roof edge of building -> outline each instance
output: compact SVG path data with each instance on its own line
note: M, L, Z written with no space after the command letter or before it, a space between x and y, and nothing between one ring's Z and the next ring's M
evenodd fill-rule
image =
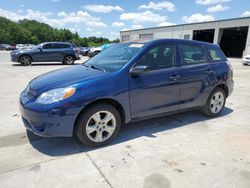
M191 25L201 24L208 23L213 23L225 21L239 20L246 19L250 19L250 16L246 17L241 17L226 19L217 20L202 22L198 22L190 23L180 24L165 26L152 27L137 29L131 29L122 31L121 29L120 33L126 32L139 31L152 29L167 28L182 26Z

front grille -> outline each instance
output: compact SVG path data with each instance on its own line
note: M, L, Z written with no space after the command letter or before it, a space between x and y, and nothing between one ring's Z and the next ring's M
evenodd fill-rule
M26 94L29 99L31 99L35 94L35 90L31 89L33 88L28 87L27 89L27 93Z

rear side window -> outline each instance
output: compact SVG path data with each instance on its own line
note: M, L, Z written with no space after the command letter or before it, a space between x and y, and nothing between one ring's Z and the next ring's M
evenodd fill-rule
M182 61L182 65L188 65L197 64L206 63L207 61L206 55L202 47L193 45L180 45L180 50Z
M54 49L57 49L68 48L71 46L67 44L54 43L53 46Z
M207 47L207 49L208 53L212 60L213 61L220 61L225 60L225 58L221 51L217 48L215 47Z

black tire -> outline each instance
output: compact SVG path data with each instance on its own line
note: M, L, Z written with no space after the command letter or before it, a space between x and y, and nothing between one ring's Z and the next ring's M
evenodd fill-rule
M215 88L208 98L208 99L205 105L202 109L203 113L208 116L210 117L214 117L219 115L224 108L226 101L226 96L225 92L222 88L216 87L218 88ZM214 104L212 104L212 100L216 100L215 98L215 94L219 95L218 94L218 93L223 96L223 102L218 102L219 100L216 102L218 105L219 106L217 111L212 109L216 109L216 107L214 107Z
M63 60L63 64L68 65L73 65L75 61L75 58L71 55L66 55Z
M32 60L30 56L26 55L22 55L19 59L19 63L20 61L21 65L25 66L28 66L32 64Z
M80 141L85 145L93 147L96 147L104 145L112 141L118 134L120 130L121 124L121 118L119 113L115 107L107 103L99 103L83 111L78 118L75 125L75 134ZM113 132L106 140L102 141L93 141L97 136L97 130L96 130L91 133L90 132L87 136L87 126L89 126L89 122L93 120L92 118L94 114L101 112L105 112L103 111L111 113L115 119L116 124ZM106 131L104 128L101 133L102 137L102 139L105 135ZM94 124L96 125L96 121ZM113 123L113 120L109 120L112 121ZM102 124L99 125L102 126Z

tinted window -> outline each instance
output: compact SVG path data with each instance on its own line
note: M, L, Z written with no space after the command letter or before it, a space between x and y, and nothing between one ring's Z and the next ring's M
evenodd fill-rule
M193 45L180 45L180 49L182 61L183 66L184 65L188 65L195 64L206 63L207 61L207 59L204 51L202 47L197 46Z
M168 44L167 45L163 45L155 47L145 53L142 57L137 63L137 65L142 65L147 66L151 69L149 70L156 70L161 69L170 68L174 66L175 58L175 50L174 45Z
M213 47L208 47L207 49L210 56L213 61L218 61L225 60L225 58L221 51L217 48Z
M51 49L52 48L52 44L51 43L43 45L43 49Z
M67 44L54 43L53 46L54 49L69 48L70 46Z

